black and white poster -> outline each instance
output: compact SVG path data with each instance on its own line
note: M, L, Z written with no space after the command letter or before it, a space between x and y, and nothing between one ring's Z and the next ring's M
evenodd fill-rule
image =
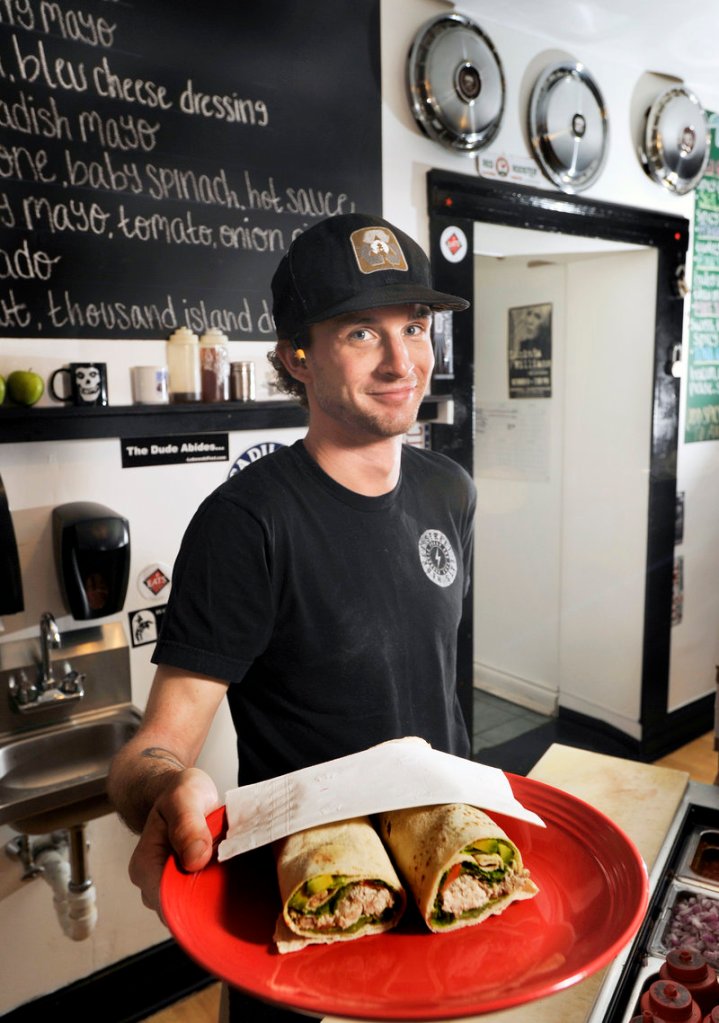
M552 393L552 303L541 303L508 309L508 377L510 398L550 398Z

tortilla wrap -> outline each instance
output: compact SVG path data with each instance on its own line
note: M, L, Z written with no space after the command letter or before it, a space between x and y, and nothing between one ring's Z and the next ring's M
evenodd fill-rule
M379 814L380 834L387 845L401 874L411 890L427 926L434 932L443 932L477 924L492 915L501 913L514 901L532 898L539 890L524 867L519 850L503 831L480 809L466 804L455 803L397 810Z
M309 944L322 944L355 939L370 934L387 931L397 924L406 906L406 893L378 834L366 816L311 828L278 840L274 848L278 879L283 908L276 929L274 939L279 951L284 953L300 949Z

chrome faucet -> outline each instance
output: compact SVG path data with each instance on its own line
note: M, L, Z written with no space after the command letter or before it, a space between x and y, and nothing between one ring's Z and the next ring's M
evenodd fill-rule
M51 658L51 649L61 646L60 632L51 612L43 612L40 621L40 662L38 666L36 679L31 680L24 669L20 670L17 676L12 675L9 680L9 693L14 709L22 713L44 708L71 700L80 700L84 695L84 687L85 675L77 672L66 661L64 667L65 673L61 679L56 679Z
M60 646L60 634L54 616L49 612L45 612L41 615L40 624L41 672L39 680L39 687L41 691L53 686L55 681L50 652L51 647L55 648Z

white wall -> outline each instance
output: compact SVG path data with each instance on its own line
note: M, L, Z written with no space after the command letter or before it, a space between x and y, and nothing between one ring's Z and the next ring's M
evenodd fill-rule
M605 721L638 738L641 693L651 428L657 259L655 250L601 256L568 264L567 353L565 403L560 686L560 705Z
M3 445L0 449L0 469L23 540L23 566L29 570L26 587L33 610L58 598L48 566L48 535L37 536L34 525L43 522L54 505L79 498L101 501L128 515L133 531L132 581L147 559L172 562L183 526L207 490L222 477L224 465L120 470L119 442L100 440L66 443ZM142 904L123 876L133 839L113 817L90 824L91 869L98 879L101 918L95 935L80 946L63 937L52 915L50 891L41 881L18 882L18 865L0 855L0 945L3 949L3 975L13 979L0 988L0 1013L86 975L162 939L166 933ZM451 6L432 0L382 0L383 186L384 214L425 243L427 234L425 174L433 166L470 174L476 173L475 161L446 151L420 134L410 114L405 95L405 60L411 42L421 23ZM692 199L677 200L647 180L638 166L627 129L628 108L638 71L617 64L609 54L592 54L592 71L603 84L612 117L612 143L604 175L588 193L596 198L688 214ZM44 375L57 365L89 356L109 363L111 401L118 404L129 401L129 366L162 361L161 342L27 341L1 340L4 370L30 362ZM522 127L527 66L554 44L488 18L482 22L504 59L508 96L505 121L491 151L528 155ZM234 782L234 747L227 719L219 718L204 760L221 790ZM691 523L696 521L695 488L701 490L711 476L719 480L713 451L710 460L682 467ZM132 652L133 697L143 707L151 675L146 648ZM232 457L268 433L232 435ZM30 629L29 620L17 625L8 617L6 639ZM703 544L716 548L716 542L708 543L712 523L703 521L708 534L697 540L697 561ZM1 829L0 844L12 837L8 829ZM272 34L268 26L267 49L271 58ZM302 431L284 432L287 442ZM73 624L60 616L61 629ZM128 611L136 594L128 593Z
M492 258L479 256L475 261L475 363L478 422L475 457L478 498L475 558L474 656L476 682L480 687L507 696L548 714L555 710L559 693L559 623L561 578L563 401L565 370L566 270L562 262L528 269L526 257ZM507 366L508 308L546 302L552 303L552 399L508 401ZM505 415L514 413L519 417L505 422Z

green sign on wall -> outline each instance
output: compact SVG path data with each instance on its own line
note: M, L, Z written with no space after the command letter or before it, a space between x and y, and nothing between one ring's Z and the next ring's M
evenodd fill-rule
M692 285L689 314L686 391L685 443L719 439L719 116L714 114L710 116L710 155L705 174L695 190Z

